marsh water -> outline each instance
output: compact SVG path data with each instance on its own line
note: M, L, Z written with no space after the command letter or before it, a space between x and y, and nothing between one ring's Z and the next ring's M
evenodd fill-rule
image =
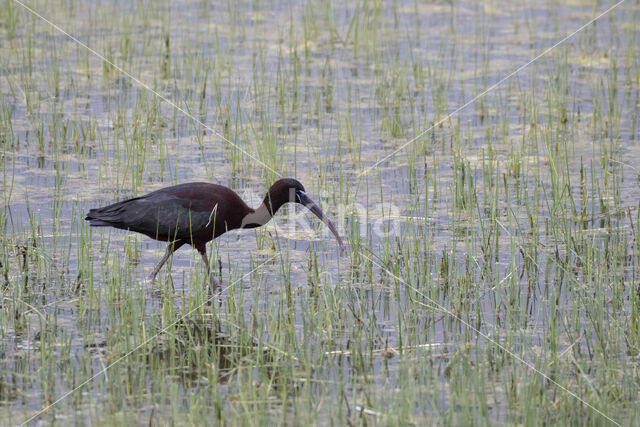
M639 223L640 6L636 3L550 2L277 2L18 1L6 0L0 12L0 117L2 208L0 219L0 414L3 423L216 424L539 424L635 424L638 420L640 334L638 273ZM83 215L90 209L181 182L206 181L229 186L255 208L272 182L283 176L299 179L350 244L342 255L330 233L305 208L286 205L264 229L227 232L209 246L210 261L223 290L211 293L198 253L182 247L153 283L144 280L164 252L165 244L124 230L88 228Z

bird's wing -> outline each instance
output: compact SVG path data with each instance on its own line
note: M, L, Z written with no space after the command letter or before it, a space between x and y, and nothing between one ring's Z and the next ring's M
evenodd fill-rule
M101 226L110 226L142 233L152 237L161 237L169 240L190 238L193 234L206 227L209 222L215 220L216 207L210 210L192 210L189 201L167 196L150 194L150 195L124 201L99 209L92 209L87 216L92 225Z
M250 210L238 196L230 189L217 185L205 183L189 183L159 190L140 197L123 201L101 208L90 210L86 218L92 226L110 226L142 233L161 240L174 240L178 239L208 241L230 229L239 227L243 216Z

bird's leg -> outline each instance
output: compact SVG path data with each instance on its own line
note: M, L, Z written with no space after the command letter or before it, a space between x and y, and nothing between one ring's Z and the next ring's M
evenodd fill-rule
M163 257L153 270L148 277L148 281L153 281L161 268L166 262L170 257L174 251L178 249L185 244L181 241L176 241L174 242L170 242L167 247L166 251Z
M206 251L206 247L204 244L199 246L195 248L198 250L202 257L204 263L206 267L206 271L210 281L212 289L213 290L219 289L221 286L219 282L215 279L211 271L209 264L209 260Z

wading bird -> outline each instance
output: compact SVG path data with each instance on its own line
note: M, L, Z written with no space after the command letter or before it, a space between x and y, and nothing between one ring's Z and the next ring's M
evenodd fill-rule
M166 253L149 276L149 280L153 280L161 268L175 250L187 243L199 251L202 257L213 285L218 286L210 271L206 248L207 243L230 230L245 228L255 228L266 224L283 204L290 202L302 204L324 222L335 236L341 249L344 250L344 244L332 222L325 216L320 208L308 197L302 184L297 179L279 179L271 186L262 203L257 209L252 209L232 190L224 186L208 183L187 183L161 189L148 194L89 211L85 219L94 227L108 226L138 232L157 240L169 242Z

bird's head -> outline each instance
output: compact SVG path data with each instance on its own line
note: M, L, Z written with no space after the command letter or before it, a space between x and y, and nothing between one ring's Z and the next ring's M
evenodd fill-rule
M302 203L306 194L304 186L297 180L290 178L284 178L275 182L270 188L265 199L265 204L270 203L266 206L271 206L274 212L283 205L287 203Z
M277 181L272 185L267 194L263 203L267 206L272 215L283 205L287 203L296 203L304 205L322 221L324 222L336 238L341 249L344 250L345 246L336 229L332 222L327 218L319 207L309 198L303 185L295 179L289 178L285 178Z

